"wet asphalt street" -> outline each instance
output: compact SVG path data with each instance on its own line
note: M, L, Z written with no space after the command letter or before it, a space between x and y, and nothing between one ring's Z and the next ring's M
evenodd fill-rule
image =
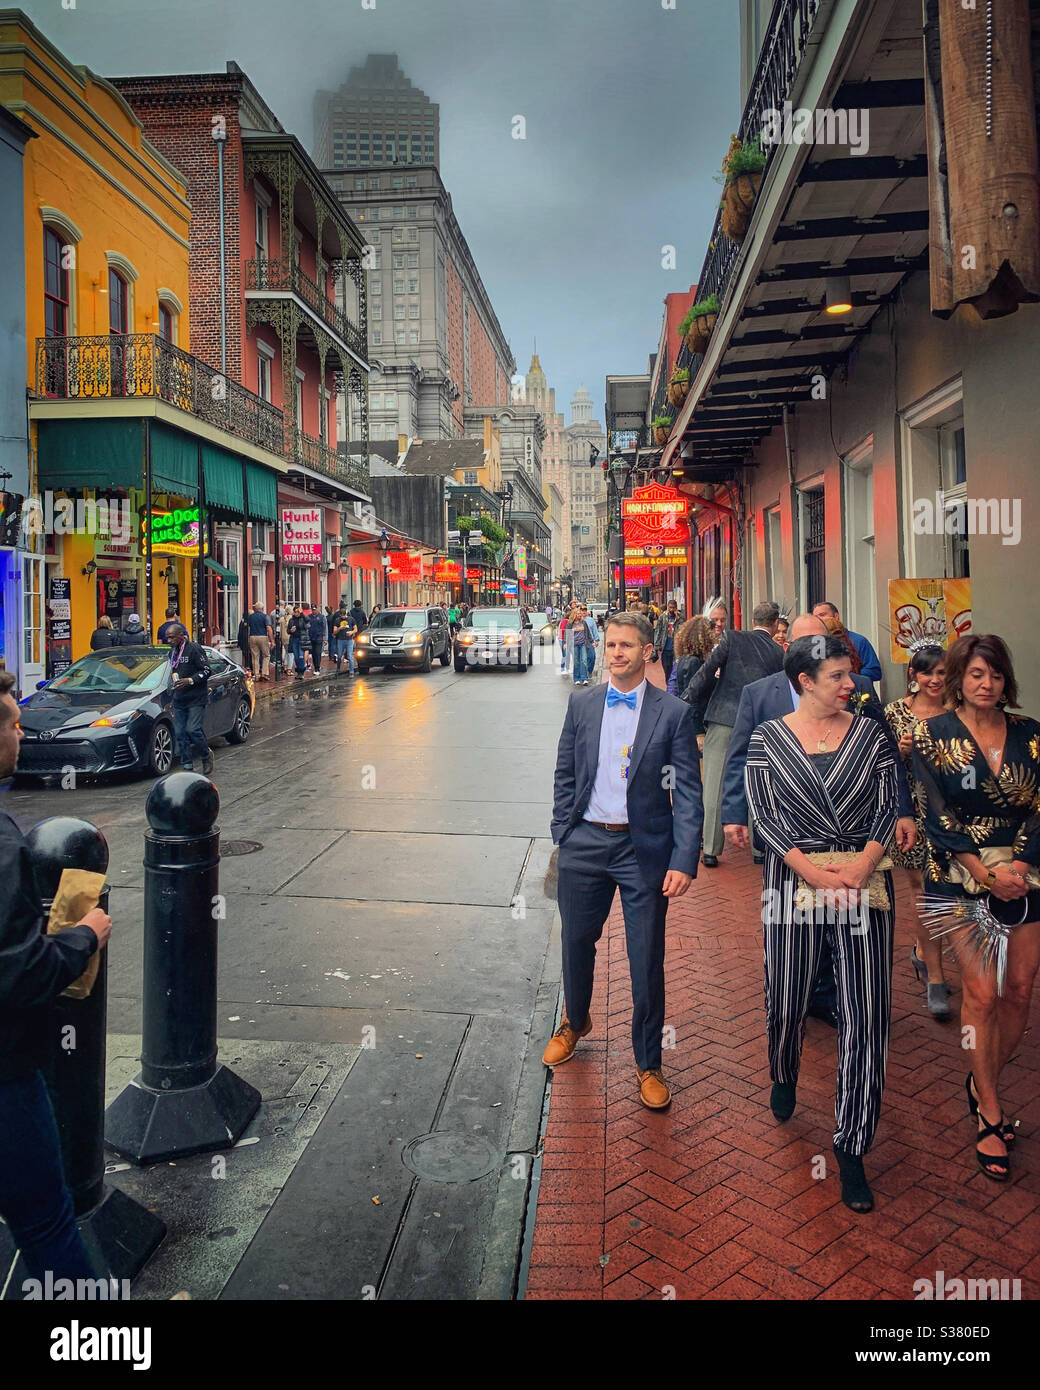
M208 1298L465 1298L502 1295L517 1249L545 1076L539 1064L521 1072L537 1007L532 1052L540 1053L558 989L550 942L555 902L546 892L553 765L570 679L560 679L548 646L525 675L512 670L376 674L259 703L245 747L214 746L221 842L252 841L261 848L222 859L220 885L227 911L219 935L218 1022L222 1060L280 1054L296 1044L301 1067L332 1065L321 1053L335 1045L344 1064L312 1130L274 1186L260 1159L249 1176L255 1230L238 1230L239 1250L217 1270L198 1254L208 1230L178 1247L176 1211L161 1211L171 1228L159 1275L143 1275L134 1296L165 1297L174 1286ZM48 815L82 816L99 826L109 842L112 928L109 969L109 1069L140 1033L145 805L151 779L125 775L72 788L15 784L2 803L25 828ZM181 1181L209 1172L202 1155L182 1165ZM205 1221L234 1232L213 1202L208 1196ZM437 1140L406 1152L408 1143L432 1132ZM266 1104L280 1099L258 1075ZM132 1186L138 1175L121 1173L112 1180ZM261 1150L273 1136L257 1122Z

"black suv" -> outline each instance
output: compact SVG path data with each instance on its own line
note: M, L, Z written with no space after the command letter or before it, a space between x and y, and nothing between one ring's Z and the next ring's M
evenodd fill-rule
M409 666L428 673L431 669L434 658L438 658L444 667L453 661L450 627L446 611L438 607L418 608L389 608L375 613L368 627L358 636L355 645L355 658L358 670L362 674L374 666Z

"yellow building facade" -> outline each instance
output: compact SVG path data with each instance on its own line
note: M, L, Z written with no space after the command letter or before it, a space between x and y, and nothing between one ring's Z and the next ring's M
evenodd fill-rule
M0 101L36 133L24 152L24 200L26 264L27 381L30 396L30 486L43 524L25 544L37 556L40 603L37 665L42 675L47 628L45 607L54 577L68 582L72 659L89 651L89 639L114 590L120 612L132 605L144 618L146 580L141 532L144 438L138 396L154 397L161 354L151 349L152 340L162 340L168 365L172 349L189 350L189 206L185 179L150 145L129 106L106 81L63 56L19 10L0 10ZM116 531L64 530L56 503L66 494L82 501L106 495L124 503ZM161 621L173 584L182 604L192 588L191 559L154 555L151 597L153 632ZM115 468L111 441L118 436L132 464L138 454L139 469Z

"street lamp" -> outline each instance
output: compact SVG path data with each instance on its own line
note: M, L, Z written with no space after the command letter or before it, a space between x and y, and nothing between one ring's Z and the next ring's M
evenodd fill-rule
M384 528L380 533L379 543L382 553L384 607L389 606L389 557L388 552L392 543L387 532Z
M622 510L622 501L627 490L628 484L634 470L621 455L615 454L609 461L608 476L614 488L617 499L617 527L620 541L619 554L617 605L618 611L624 611L626 596L625 565L625 543Z

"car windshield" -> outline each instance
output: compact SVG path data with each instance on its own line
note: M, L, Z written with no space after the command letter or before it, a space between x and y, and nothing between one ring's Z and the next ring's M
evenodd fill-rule
M63 673L49 683L48 689L66 692L83 691L98 691L134 693L153 690L160 687L170 669L168 653L137 649L130 647L111 655L98 653L85 656L74 663Z
M520 617L517 610L501 609L475 610L468 616L466 625L477 628L486 629L495 627L504 629L517 630L521 627Z
M424 611L381 611L373 617L370 626L373 629L401 630L403 628L424 628L426 624L426 616Z
M529 614L530 621L534 627L543 627L551 624L551 620L546 612L542 611L536 611Z

